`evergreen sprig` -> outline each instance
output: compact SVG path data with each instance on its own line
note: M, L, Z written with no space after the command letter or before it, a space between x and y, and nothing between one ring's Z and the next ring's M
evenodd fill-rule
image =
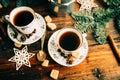
M31 6L37 5L41 3L40 0L16 0L16 6L22 6L29 5L33 5Z
M119 6L120 4L120 0L104 0L104 1L107 5L112 7Z
M110 7L111 8L104 9L96 8L91 11L86 10L82 11L74 12L72 13L72 17L78 22L75 24L75 28L76 27L82 31L83 33L86 32L91 29L93 30L93 36L95 37L96 41L97 41L101 44L103 44L107 42L106 39L105 27L107 23L108 23L111 18L115 18L115 17L120 15L120 8L118 7L114 8L114 9ZM116 19L119 20L116 22L120 22L120 19ZM120 31L120 26L119 29Z
M4 6L2 7L7 7L9 4L9 0L0 0L0 3Z
M92 28L93 26L94 28L94 19L90 11L84 11L80 12L73 12L72 15L72 17L78 22L74 25L79 29L80 29L82 33L86 32L87 30Z
M115 26L119 34L120 32L120 16L118 16L120 15L116 16L115 21L115 23L116 21Z
M93 35L95 38L95 40L101 44L103 44L107 42L106 39L107 37L106 36L105 29L103 25L101 26L100 27L100 23L96 23L95 27L93 29Z
M107 43L106 42L106 36L105 27L107 23L108 23L111 18L115 18L115 22L116 26L115 26L120 34L120 0L105 0L103 1L107 4L107 8L105 9L95 8L91 11L86 10L84 11L80 11L72 13L72 17L78 22L74 25L84 33L85 32L86 32L91 29L93 30L93 36L95 37L96 41L97 41L101 44Z
M42 4L42 3L48 1L46 0L15 0L16 2L16 6L26 6L27 5L32 6ZM8 7L8 4L9 6L12 1L12 0L11 1L9 0L0 0L0 2L3 6L4 7Z

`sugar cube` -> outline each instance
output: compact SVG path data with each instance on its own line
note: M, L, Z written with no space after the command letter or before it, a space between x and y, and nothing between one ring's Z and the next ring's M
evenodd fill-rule
M57 79L59 74L59 71L54 69L53 68L50 74L50 77L54 79Z

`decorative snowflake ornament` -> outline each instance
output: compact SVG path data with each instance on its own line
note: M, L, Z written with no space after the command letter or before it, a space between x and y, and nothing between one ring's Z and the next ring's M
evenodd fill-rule
M81 5L80 10L90 10L94 7L98 7L98 5L94 3L94 0L77 0L77 2Z
M12 57L7 61L16 62L16 70L20 70L18 69L23 65L30 67L31 67L29 60L29 59L35 55L36 54L26 52L28 51L28 50L27 46L26 46L21 50L14 48L14 50L15 56Z

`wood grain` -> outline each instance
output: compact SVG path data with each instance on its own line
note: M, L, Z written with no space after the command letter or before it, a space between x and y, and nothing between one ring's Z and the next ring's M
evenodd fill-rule
M43 4L45 5L36 6L32 7L36 12L40 14L44 17L47 15L50 15L54 21L51 21L57 25L57 29L53 31L49 31L51 30L47 29L47 35L45 41L45 51L47 54L47 58L50 62L48 67L43 67L41 66L41 62L38 61L35 56L30 59L31 66L32 66L31 68L24 66L21 67L20 70L16 71L15 68L15 63L10 62L7 60L13 56L14 56L13 48L15 47L14 44L15 43L11 41L8 36L3 39L0 42L0 80L52 80L49 75L52 69L56 69L60 71L60 73L58 79L59 80L119 80L120 78L120 67L117 62L109 44L110 43L107 43L103 45L98 44L94 39L94 38L92 35L92 31L87 32L87 37L86 37L88 42L89 48L88 54L84 61L77 65L78 66L69 67L65 67L58 64L53 60L51 58L47 50L47 44L50 37L56 30L66 27L73 27L73 26L76 21L74 21L72 17L69 15L68 15L65 17L57 17L51 14L50 13L48 10L48 4ZM118 33L114 27L114 23L113 20L110 20L110 21L108 24L106 29L107 35L112 35L117 46L119 51L120 51L120 38ZM40 49L40 40L34 44L28 45L29 51L29 52L33 52L35 55ZM2 10L4 14L5 14L9 13L12 8L13 10L13 6L9 9ZM75 6L74 4L75 9L74 9L75 11L79 10L79 6L75 1ZM0 27L3 27L2 23L1 25L0 23Z

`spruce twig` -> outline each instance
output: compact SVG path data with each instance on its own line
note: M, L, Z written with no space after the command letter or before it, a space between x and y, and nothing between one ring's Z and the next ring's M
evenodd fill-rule
M91 11L85 11L79 12L81 11L75 12L73 13L72 16L77 22L76 21L75 27L76 27L82 31L80 32L84 32L83 33L88 31L88 30L92 29L94 34L92 35L95 37L96 41L97 41L101 44L103 44L107 42L106 39L105 27L107 23L108 23L111 18L114 18L118 15L120 15L120 8L118 7L117 9L117 7L113 9L111 8L104 9L96 8ZM115 21L118 22L120 21ZM119 29L120 31L120 26ZM120 20L119 18L118 20Z
M9 4L9 0L0 0L0 3L4 6L2 7L7 7Z

